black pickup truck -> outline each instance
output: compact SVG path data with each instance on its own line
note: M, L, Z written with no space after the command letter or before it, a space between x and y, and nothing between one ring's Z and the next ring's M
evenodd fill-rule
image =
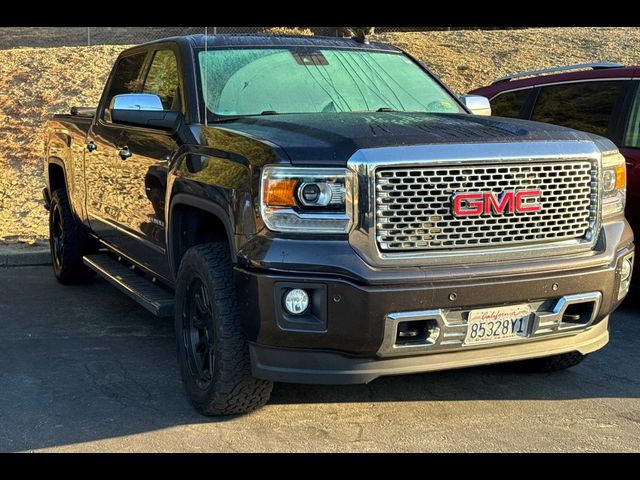
M97 108L75 107L70 115L54 115L47 124L44 198L50 213L50 238L54 274L64 284L88 281L97 272L159 317L174 316L178 357L184 385L195 406L204 414L233 414L252 410L268 401L273 381L311 383L366 383L378 377L509 361L526 370L549 371L571 367L609 341L609 316L628 292L633 262L633 235L623 215L626 181L624 160L610 140L558 126L491 116L486 98L469 96L458 99L420 62L392 46L352 39L220 35L171 38L128 49L118 57Z

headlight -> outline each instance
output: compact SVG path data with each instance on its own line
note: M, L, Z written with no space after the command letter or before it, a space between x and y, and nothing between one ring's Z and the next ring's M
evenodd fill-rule
M261 213L266 226L271 230L281 232L316 233L347 233L351 226L353 214L352 208L353 188L354 181L351 173L348 169L332 168L306 168L271 166L265 166L262 173L261 192Z
M603 169L602 176L603 204L602 212L605 217L617 214L624 211L626 196L626 170L625 159L620 153L602 155L602 165Z

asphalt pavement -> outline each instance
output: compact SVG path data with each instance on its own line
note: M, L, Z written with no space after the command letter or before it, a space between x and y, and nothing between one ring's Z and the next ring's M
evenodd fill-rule
M0 451L47 451L124 452L349 451L640 451L640 308L624 307L613 315L611 343L573 369L553 374L521 374L503 365L379 379L366 386L320 386L276 384L270 404L253 414L228 418L205 418L195 412L183 392L176 363L172 321L158 320L101 279L87 286L64 287L56 282L49 267L0 268Z

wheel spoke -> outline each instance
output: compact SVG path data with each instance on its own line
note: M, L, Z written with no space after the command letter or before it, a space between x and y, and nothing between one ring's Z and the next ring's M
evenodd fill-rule
M195 299L196 309L199 317L204 317L208 315L208 311L205 298L203 294L204 292L203 287L197 292L195 294Z
M62 214L59 205L56 204L51 215L53 216L51 230L52 228L51 237L52 237L54 262L59 266L61 265L64 246L64 232L62 222Z
M211 381L214 358L213 353L213 341L211 308L207 289L200 279L194 278L187 291L186 309L184 313L185 345L194 381L198 384L199 388L206 389Z
M210 361L208 360L212 357L208 356L207 358L206 365L203 366L202 377L203 384L206 384L211 381L212 377L212 371L210 366L209 365Z
M195 355L195 362L198 375L201 379L204 375L204 371L205 357L201 355Z
M204 308L207 314L210 312L210 304L209 300L208 291L203 283L202 285L201 283L200 291L204 306Z
M212 352L211 347L208 343L202 356L202 369L203 377L208 380L211 378L212 364Z

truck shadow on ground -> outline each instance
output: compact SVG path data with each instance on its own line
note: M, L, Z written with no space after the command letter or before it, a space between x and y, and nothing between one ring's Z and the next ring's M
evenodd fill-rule
M86 286L64 287L57 284L47 268L0 269L0 317L0 451L28 450L118 437L186 424L215 424L231 420L252 423L263 413L231 418L207 418L196 413L183 391L177 368L172 322L155 318L102 280ZM616 313L612 328L612 340L608 346L571 370L550 374L522 374L507 365L498 365L404 376L381 378L367 385L339 386L276 384L269 407L281 415L290 410L301 416L300 409L289 409L294 405L379 402L425 402L424 409L433 401L563 400L602 398L640 398L640 359L636 354L640 344L640 324L637 320L638 311L627 307Z

